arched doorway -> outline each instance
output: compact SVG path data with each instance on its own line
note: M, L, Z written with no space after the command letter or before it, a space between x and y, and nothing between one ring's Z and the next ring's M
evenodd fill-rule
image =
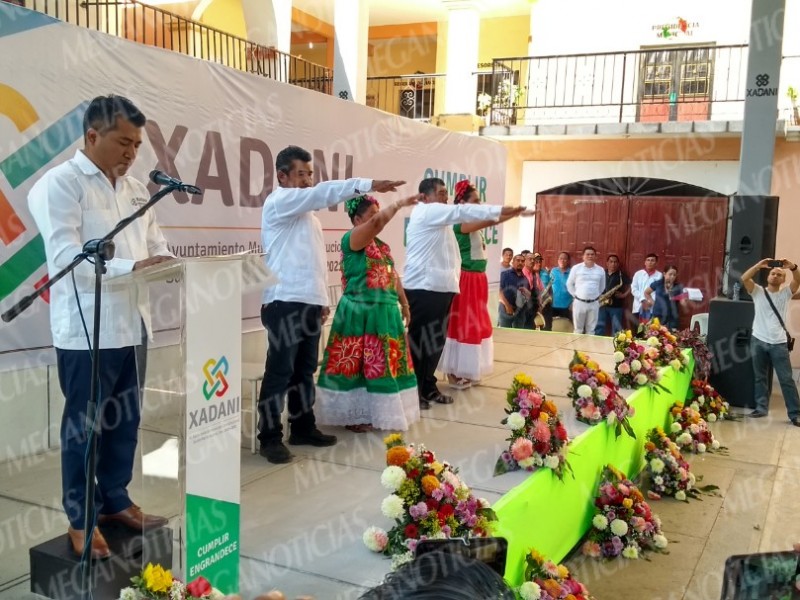
M703 292L704 302L693 304L691 313L708 312L708 303L721 289L728 215L728 197L712 190L677 181L637 177L616 177L575 182L537 193L537 213L534 247L544 256L547 267L555 265L558 253L566 250L573 258L573 262L581 260L582 247L592 245L598 250L598 262L604 266L607 254L620 255L624 271L630 275L642 268L645 256L651 252L659 254L659 269L669 264L677 265L680 282L689 287L699 288ZM682 326L688 326L690 317L689 313L683 315Z

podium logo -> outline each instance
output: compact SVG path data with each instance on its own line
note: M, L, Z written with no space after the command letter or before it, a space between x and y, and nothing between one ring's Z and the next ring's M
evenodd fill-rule
M226 357L223 355L218 360L210 359L203 365L203 373L206 380L203 385L203 393L207 402L214 396L221 397L226 393L229 387L226 377L229 370L229 365Z

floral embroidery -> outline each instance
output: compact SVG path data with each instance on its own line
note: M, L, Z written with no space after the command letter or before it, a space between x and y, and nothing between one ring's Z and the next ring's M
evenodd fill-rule
M384 258L381 252L382 249L378 247L374 240L370 244L366 246L365 251L367 257L373 260L380 261Z
M402 356L402 353L399 341L397 339L389 338L388 343L389 350L388 355L388 359L389 369L392 377L397 377L400 367L400 360Z
M384 264L376 262L368 261L367 279L366 283L368 288L376 289L388 289L393 286L393 279L388 269Z
M364 336L364 374L367 379L377 379L385 375L386 367L386 358L382 340L376 335L368 334Z
M363 341L361 337L357 336L344 336L334 335L328 346L328 360L326 368L326 373L330 375L335 375L340 374L348 377L352 377L358 375L361 367L363 351Z

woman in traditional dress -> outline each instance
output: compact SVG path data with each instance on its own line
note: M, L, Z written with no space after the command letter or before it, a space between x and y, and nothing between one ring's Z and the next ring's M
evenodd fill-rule
M493 371L493 328L488 309L488 282L486 274L487 259L482 230L513 218L509 216L497 219L454 225L454 230L460 251L462 263L459 284L460 290L452 302L445 345L438 368L447 375L450 386L455 389L465 389ZM467 180L461 180L455 186L454 203L481 203L476 188Z
M389 246L377 236L400 208L417 204L417 195L396 202L381 210L376 200L370 196L361 196L346 201L345 207L354 227L342 236L342 296L336 309L317 385L316 417L319 424L340 425L359 433L374 429L405 430L420 417L416 379L406 338L404 321L410 320L408 303L396 272Z

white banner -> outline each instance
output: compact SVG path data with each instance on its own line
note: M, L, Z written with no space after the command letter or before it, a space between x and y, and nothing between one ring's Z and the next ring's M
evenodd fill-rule
M203 196L173 195L156 205L157 218L174 253L185 258L260 249L261 207L266 196L277 184L273 166L277 153L288 145L299 145L312 153L316 181L354 176L409 181L399 193L379 197L386 201L416 192L420 179L440 176L451 190L458 179L470 178L486 202L504 203L506 150L497 142L443 130L309 90L247 74L226 67L53 21L36 13L0 2L0 181L0 311L6 311L46 276L41 238L27 209L27 192L43 172L71 157L82 144L81 118L87 101L97 94L123 94L135 102L148 118L143 142L132 174L144 181L154 167L206 190ZM51 362L51 339L45 302L39 300L13 323L0 325L0 371ZM340 284L338 266L341 236L352 226L340 206L319 213L325 232L329 285ZM404 218L399 214L382 234L403 269ZM244 295L243 329L260 329L258 293ZM498 279L500 233L493 228L487 232L490 282ZM164 328L174 324L159 322L155 313L156 325ZM161 343L175 341L162 334Z

